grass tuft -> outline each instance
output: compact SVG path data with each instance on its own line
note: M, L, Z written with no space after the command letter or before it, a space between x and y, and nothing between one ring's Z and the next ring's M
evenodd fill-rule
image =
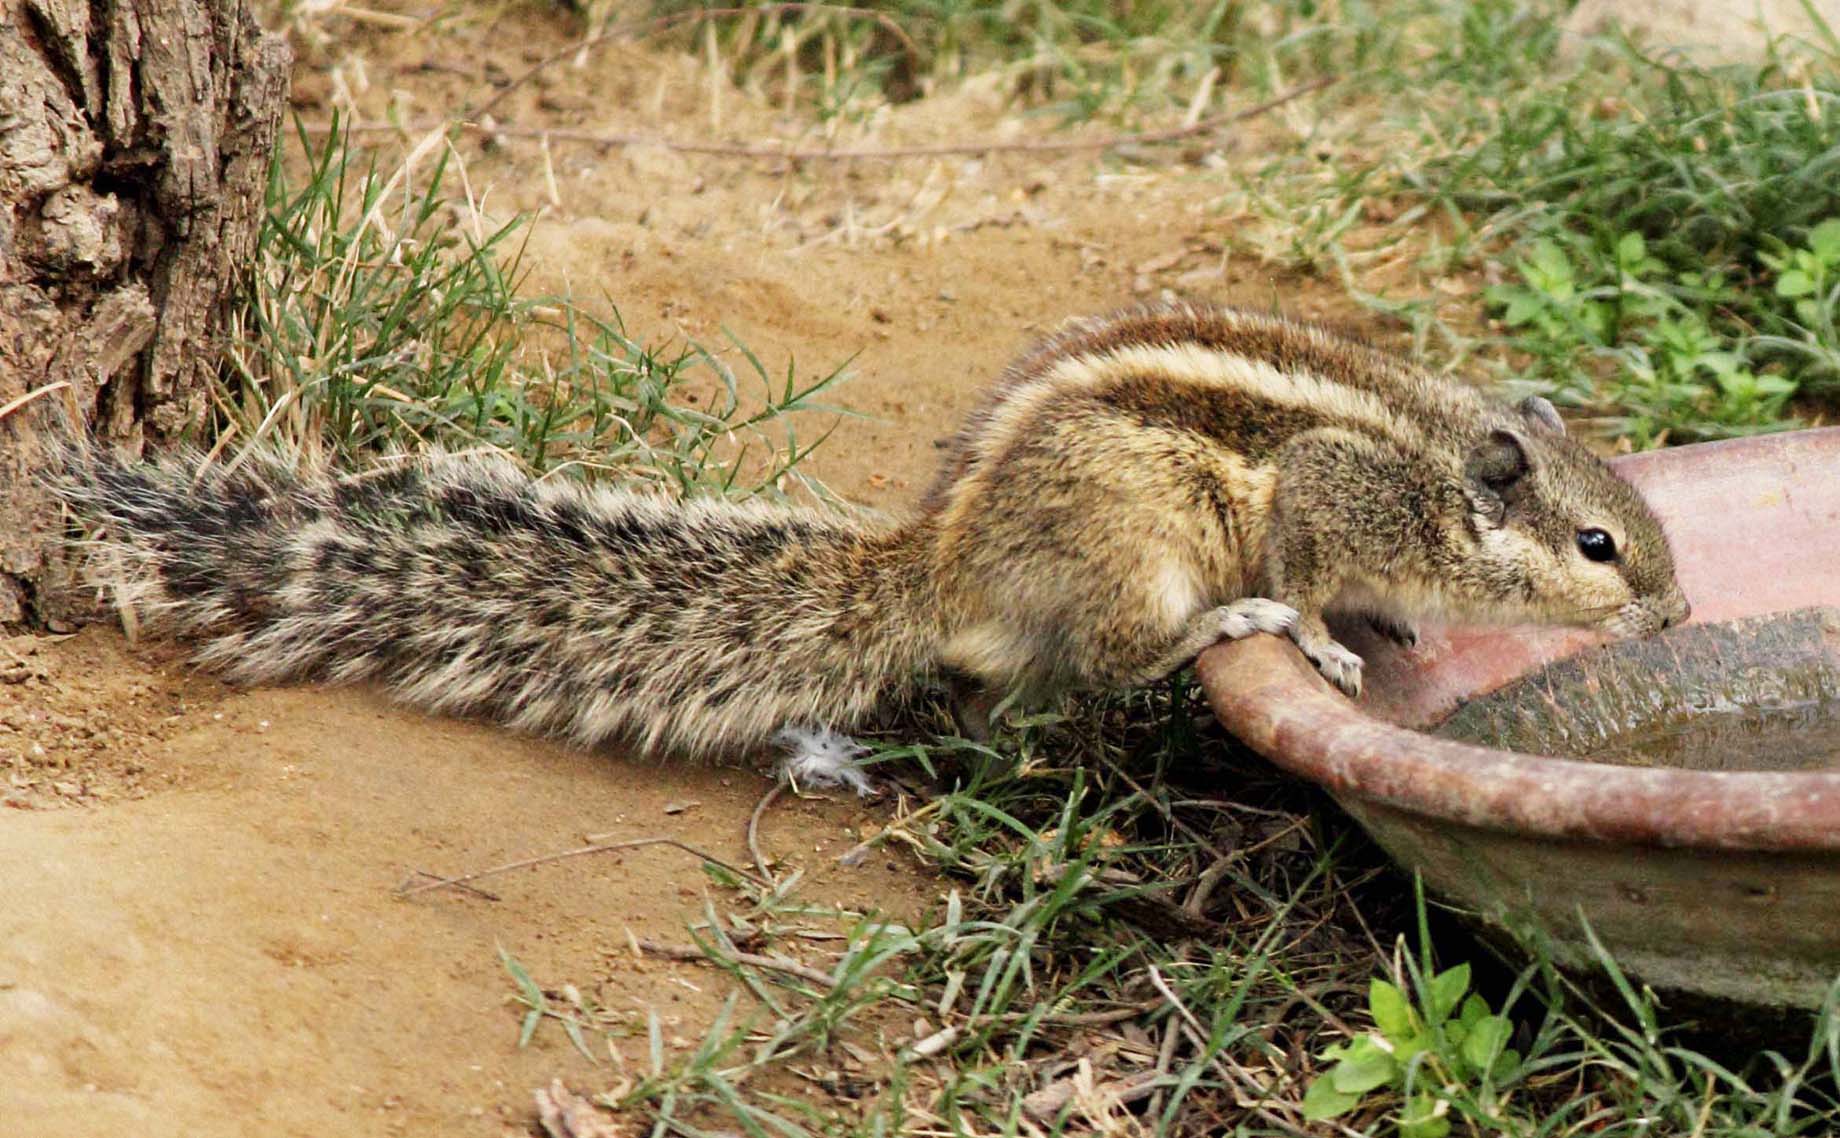
M431 133L393 168L360 149L336 127L326 138L297 133L297 160L276 159L254 268L234 312L229 367L214 395L215 420L208 428L221 446L262 444L306 457L348 461L399 449L485 447L514 456L536 473L567 470L677 490L742 495L806 486L796 467L822 436L800 439L800 416L838 413L822 401L843 375L840 369L806 380L790 369L776 377L744 344L730 343L742 375L719 354L697 344L647 345L629 336L615 311L599 316L570 298L526 295L521 277L523 218L487 218L468 193L449 192L460 159L445 133Z
M1481 227L1508 237L1509 282L1486 291L1522 380L1572 406L1595 412L1610 431L1642 446L1794 426L1794 400L1831 393L1837 386L1835 317L1840 295L1840 55L1782 44L1764 64L1707 68L1643 54L1625 43L1601 47L1596 58L1616 77L1614 88L1587 68L1554 83L1525 85L1493 106L1476 107L1443 130L1473 138L1405 173L1428 204L1465 209Z
M619 1079L601 1101L659 1134L736 1132L785 1136L931 1134L1510 1136L1517 1138L1817 1135L1839 1128L1840 988L1804 1032L1756 1055L1697 1050L1651 993L1633 986L1599 949L1609 987L1583 990L1553 968L1536 932L1522 938L1532 963L1509 970L1391 872L1331 805L1286 780L1199 718L1194 691L1180 680L1159 690L1087 703L1015 726L989 747L947 739L924 745L884 743L876 753L901 789L894 819L861 849L905 849L944 874L941 902L910 927L880 914L826 910L797 902L792 877L769 890L719 874L731 892L690 930L707 961L737 978L736 994L704 1038L674 1054L655 1046L646 1075ZM524 1026L559 1015L524 991ZM606 1026L606 1045L637 1039L632 1024ZM761 966L791 958L801 969Z
M721 64L737 83L789 108L808 107L821 118L865 119L879 107L946 92L971 82L1003 84L1017 110L1066 123L1147 116L1173 110L1196 116L1218 109L1225 92L1272 94L1287 84L1357 68L1393 37L1381 21L1365 20L1366 36L1326 35L1325 17L1310 3L1120 3L1115 0L875 0L859 5L755 3L698 16L706 6L675 0L656 0L651 9L690 48Z

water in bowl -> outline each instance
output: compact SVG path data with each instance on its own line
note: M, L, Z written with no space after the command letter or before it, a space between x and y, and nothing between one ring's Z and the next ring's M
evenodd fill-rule
M1792 706L1735 708L1659 718L1605 738L1599 745L1582 749L1572 757L1621 765L1719 771L1840 771L1840 704L1816 702Z
M1540 669L1460 707L1436 729L1439 735L1502 749L1626 765L1714 771L1840 771L1840 612L1828 607L1676 629L1658 637L1609 644Z

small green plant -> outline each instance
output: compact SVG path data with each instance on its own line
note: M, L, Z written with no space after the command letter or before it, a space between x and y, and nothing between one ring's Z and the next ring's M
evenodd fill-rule
M1672 273L1638 233L1623 233L1606 251L1582 237L1559 236L1536 239L1514 266L1519 279L1491 287L1486 294L1508 332L1508 345L1528 358L1522 378L1564 403L1597 411L1601 422L1639 447L1655 445L1669 438L1717 437L1777 429L1796 424L1787 406L1801 387L1780 363L1772 363L1763 347L1741 329L1715 325L1717 313L1735 301L1738 290L1719 273ZM1785 255L1812 283L1827 268L1810 249Z
M1811 229L1804 248L1787 250L1777 255L1763 254L1763 261L1778 274L1773 292L1779 297L1791 300L1795 315L1805 327L1832 329L1836 296L1836 291L1840 289L1840 218L1830 218Z
M1796 249L1777 242L1777 251L1760 253L1762 262L1775 273L1774 296L1789 303L1797 326L1760 338L1764 347L1797 361L1809 383L1828 390L1840 384L1840 217L1828 218L1810 230L1803 246Z
M526 1008L521 1024L518 1041L519 1047L527 1046L544 1019L554 1019L559 1023L576 1049L591 1062L597 1061L595 1055L589 1050L583 1033L584 1019L592 1019L592 1013L583 1004L578 996L561 1006L532 978L524 965L501 946L498 951L501 963L513 980L516 988L516 1000Z
M1626 325L1658 314L1666 308L1666 298L1649 283L1666 268L1649 254L1642 235L1628 232L1618 239L1609 258L1597 258L1587 243L1543 238L1533 242L1526 255L1515 264L1522 281L1492 286L1484 296L1502 309L1501 316L1508 328L1521 330L1538 344L1562 351L1566 346L1603 347L1616 343Z
M1482 996L1469 992L1471 967L1466 963L1421 978L1416 1004L1399 986L1377 977L1370 982L1368 1005L1376 1030L1322 1051L1320 1058L1335 1064L1312 1082L1302 1101L1305 1117L1312 1121L1331 1120L1355 1110L1373 1091L1392 1090L1403 1101L1396 1127L1401 1138L1441 1138L1451 1130L1452 1088L1471 1088L1471 1099L1490 1100L1494 1089L1515 1080L1521 1069L1521 1056L1506 1045L1513 1028L1507 1017L1493 1013Z
M842 377L841 368L812 379L773 374L744 344L730 345L760 393L744 395L735 369L714 351L696 344L648 345L629 336L616 313L598 317L570 298L526 295L521 288L519 236L524 218L489 224L466 197L447 193L447 172L457 152L436 134L394 167L357 148L336 122L324 139L299 131L299 161L274 163L255 263L235 305L228 367L215 393L213 433L229 451L258 442L290 454L348 459L431 445L498 450L539 472L568 468L687 492L777 493L815 443L798 437L799 415L837 412L820 400Z

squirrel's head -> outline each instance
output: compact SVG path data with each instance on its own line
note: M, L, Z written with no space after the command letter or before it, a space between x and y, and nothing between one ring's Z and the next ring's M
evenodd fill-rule
M1461 477L1482 578L1492 583L1511 608L1543 622L1594 627L1618 636L1644 636L1688 619L1690 606L1676 579L1673 557L1661 525L1639 493L1596 456L1566 435L1563 423L1549 402L1536 396L1526 399L1468 448Z

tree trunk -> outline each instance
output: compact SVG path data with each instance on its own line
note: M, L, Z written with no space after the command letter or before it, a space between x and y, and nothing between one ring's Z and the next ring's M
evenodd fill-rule
M262 216L266 178L287 87L289 50L281 38L263 33L238 0L0 0L0 623L66 624L81 608L69 589L61 518L31 477L50 400L106 443L134 447L171 440L200 420L220 356L227 293L250 261Z

